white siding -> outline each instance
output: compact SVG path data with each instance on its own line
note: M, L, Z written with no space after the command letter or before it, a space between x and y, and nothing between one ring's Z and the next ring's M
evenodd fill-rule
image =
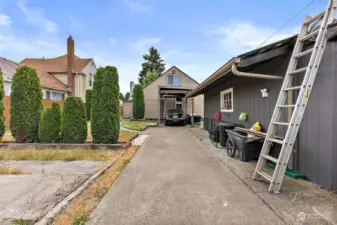
M7 81L4 81L4 86L5 96L10 96L11 92L11 82Z

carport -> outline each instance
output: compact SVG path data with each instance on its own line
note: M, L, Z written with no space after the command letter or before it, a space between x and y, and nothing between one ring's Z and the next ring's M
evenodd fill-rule
M185 113L187 112L187 105L189 100L190 99L185 96L190 93L192 90L192 88L173 87L169 86L158 86L158 97L159 105L158 103L159 111L158 118L161 123L162 119L165 112L166 109L167 111L167 106L164 104L169 100L172 106L172 102L174 102L174 108L178 107L177 106L182 108ZM191 101L192 105L192 115L194 114L194 99L190 97ZM191 124L194 125L194 120L193 115L191 118Z

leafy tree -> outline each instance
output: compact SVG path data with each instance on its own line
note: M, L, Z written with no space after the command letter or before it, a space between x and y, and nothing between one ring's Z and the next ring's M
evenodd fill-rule
M130 93L128 92L126 92L124 98L125 101L129 100L130 96Z
M85 107L86 105L86 110L87 120L90 121L91 119L91 114L92 98L92 93L93 91L89 89L87 90L86 91L86 102Z
M138 79L140 84L143 84L143 80L146 75L148 71L155 72L158 74L161 74L165 69L165 65L164 60L162 60L159 53L157 49L153 47L152 47L148 50L149 52L150 53L143 55L144 62L142 65L142 69L139 74L139 78Z
M4 114L5 108L3 101L3 97L5 96L4 87L4 85L3 76L1 68L0 69L0 137L2 137L4 135L5 131L5 118Z
M59 103L57 102L53 102L51 108L46 109L46 110L43 114L41 122L39 128L39 139L41 143L55 143L59 141L60 134L61 118L61 108Z
M92 134L94 143L98 143L113 144L118 142L120 129L120 125L119 100L120 95L119 88L119 81L117 69L114 67L108 66L104 68L101 74L99 74L99 83L95 84L94 82L93 93L94 91L93 100L94 104L92 109L95 114L93 114L92 129ZM95 81L96 83L97 76Z
M124 97L123 93L119 93L119 99L123 101L124 101Z
M134 88L133 101L133 117L136 119L140 119L144 118L145 108L144 94L142 85L138 84L136 84Z
M158 73L156 71L152 72L153 71L148 71L146 75L143 79L143 87L147 86L148 85L154 81L154 80L158 78Z
M30 143L38 141L38 135L39 125L41 117L43 110L43 98L42 89L39 78L36 72L33 68L27 66L23 66L17 69L14 75L11 88L10 105L10 128L13 136L18 143Z
M68 96L65 101L61 121L61 141L64 143L85 143L87 136L87 123L84 103L80 97Z

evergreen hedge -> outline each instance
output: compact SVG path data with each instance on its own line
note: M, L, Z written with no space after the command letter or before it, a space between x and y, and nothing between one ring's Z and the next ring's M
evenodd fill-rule
M136 119L142 119L144 118L145 108L144 94L142 85L138 84L137 83L134 87L133 96L133 118Z
M5 131L5 118L4 114L5 108L3 101L3 97L5 96L4 87L4 85L3 76L1 68L0 69L0 137L2 137L4 135Z
M10 101L10 128L13 136L18 143L27 143L38 142L38 135L39 125L41 117L43 110L43 98L42 89L39 78L36 72L33 68L27 66L19 67L14 75L12 82Z
M86 110L87 120L90 121L91 119L91 113L92 97L92 93L93 91L88 89L87 91L86 89L86 104L85 102Z
M119 81L117 69L114 67L108 66L98 73L98 80L95 74L95 81L93 89L92 110L92 132L93 142L95 143L114 144L118 142L120 129L119 97Z
M59 103L57 102L53 102L51 108L46 109L46 110L43 114L42 119L40 123L39 130L39 138L41 143L54 143L59 142L60 131L61 121L61 108Z
M77 97L67 97L65 101L61 121L61 141L64 143L85 143L87 136L87 123L84 103L81 98Z

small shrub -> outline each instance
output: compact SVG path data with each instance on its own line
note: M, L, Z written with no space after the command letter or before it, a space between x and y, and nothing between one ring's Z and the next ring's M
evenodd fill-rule
M61 108L59 103L57 102L53 102L52 107L47 109L43 114L41 122L39 128L39 138L41 143L55 143L59 141L60 130L61 122Z
M38 135L39 125L43 108L43 96L40 81L35 69L31 68L27 66L19 67L14 75L12 84L11 88L10 105L10 128L13 136L18 143L30 143L38 141Z
M93 112L92 131L93 142L96 143L114 144L118 142L120 129L119 97L119 90L118 73L116 67L106 66L103 71L99 86L94 85L94 89L93 108L95 115Z
M61 121L61 139L63 143L85 143L87 136L87 122L85 113L85 109L83 101L78 97L67 97L65 101Z
M86 90L86 104L85 102L86 110L87 120L90 121L91 119L91 113L92 97L92 92L94 91L90 90Z
M139 84L138 84L134 86L133 99L133 117L136 119L143 119L144 117L145 109L145 105L143 87Z

